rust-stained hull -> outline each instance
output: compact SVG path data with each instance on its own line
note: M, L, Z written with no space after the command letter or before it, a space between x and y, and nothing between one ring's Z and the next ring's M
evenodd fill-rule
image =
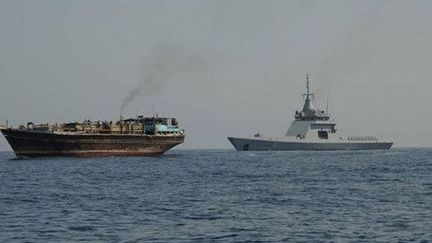
M90 157L113 156L138 156L161 155L173 147L184 142L184 135L170 136L141 135L121 134L57 134L49 132L43 132L15 129L2 129L1 131L11 146L18 158L27 157L65 156L72 157Z

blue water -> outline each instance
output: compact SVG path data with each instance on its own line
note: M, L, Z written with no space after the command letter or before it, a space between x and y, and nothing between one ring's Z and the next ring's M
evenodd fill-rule
M64 158L13 160L12 153L0 153L0 242L252 242L432 242L432 149L395 149L388 151L358 152L245 152L223 151L172 151L165 156L142 158L100 158L84 159Z

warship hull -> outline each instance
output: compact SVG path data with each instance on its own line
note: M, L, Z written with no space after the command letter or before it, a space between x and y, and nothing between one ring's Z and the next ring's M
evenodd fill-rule
M131 134L58 134L50 132L44 132L14 129L1 129L1 131L9 143L18 158L29 157L63 156L74 157L89 157L112 156L137 156L160 155L164 153L173 147L184 142L184 135L168 136L145 135Z
M303 141L299 142L291 141L281 141L258 139L239 138L233 137L229 137L228 140L230 141L237 151L296 151L305 150L386 150L391 148L393 144L392 142L384 142L380 141L374 142L329 142L313 142Z

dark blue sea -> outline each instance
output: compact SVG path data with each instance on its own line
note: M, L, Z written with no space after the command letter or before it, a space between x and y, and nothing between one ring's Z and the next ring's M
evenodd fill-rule
M15 160L13 153L0 153L0 242L341 242L432 242L432 149L394 149L389 151L357 152L267 152L203 151L196 150L188 151L174 150L161 157L117 158L93 158L89 159L61 158Z

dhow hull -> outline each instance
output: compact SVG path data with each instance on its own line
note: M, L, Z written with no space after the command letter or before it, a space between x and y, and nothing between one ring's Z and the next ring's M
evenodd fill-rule
M71 157L90 157L113 156L137 156L160 155L164 153L173 147L184 142L184 136L162 136L140 135L127 135L123 134L119 135L107 134L77 135L57 134L45 132L41 132L13 129L2 129L1 131L11 146L18 158L29 157L64 156Z

